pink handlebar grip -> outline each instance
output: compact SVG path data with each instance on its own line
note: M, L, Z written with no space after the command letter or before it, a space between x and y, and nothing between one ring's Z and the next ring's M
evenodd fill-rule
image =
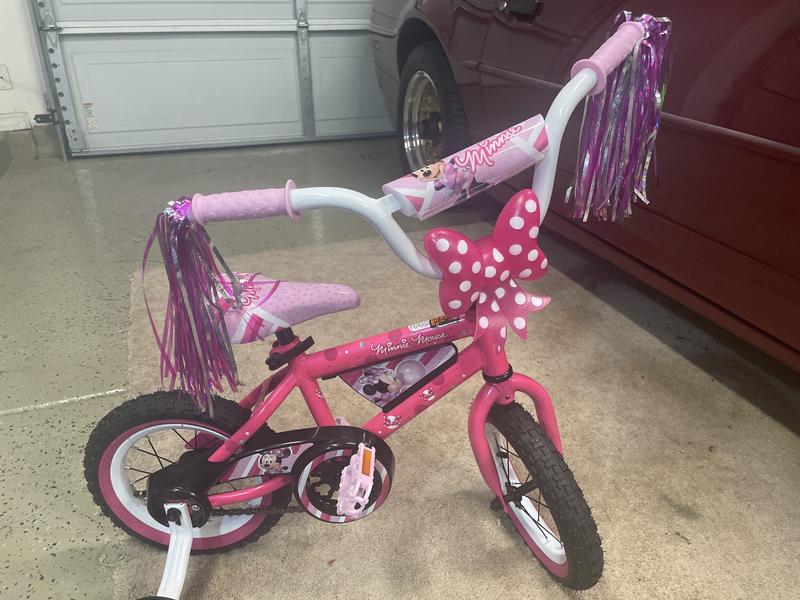
M214 221L242 220L283 215L287 215L295 221L300 217L293 211L291 205L290 193L295 187L293 180L288 180L284 188L273 188L257 190L249 190L207 195L196 194L192 197L191 208L191 219L201 225Z
M590 58L577 61L571 69L571 77L573 77L583 69L588 68L595 72L597 79L595 86L588 95L596 95L605 89L607 75L616 69L633 49L638 41L644 37L645 31L643 25L635 21L628 21L621 24L615 33L610 37L598 48Z

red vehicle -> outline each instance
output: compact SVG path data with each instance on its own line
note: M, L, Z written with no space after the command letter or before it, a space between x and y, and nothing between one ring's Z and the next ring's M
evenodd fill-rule
M634 13L666 14L673 21L674 59L657 146L657 177L651 173L648 189L649 206L640 205L623 227L613 223L580 223L568 218L569 206L554 201L548 226L800 371L800 199L800 14L796 0L731 0L711 6L690 0L612 2L601 0L433 0L401 3L393 0L374 0L371 28L379 82L396 119L403 160L411 171L546 109L569 76L569 67L602 43L615 14L624 8ZM564 142L556 194L564 192L573 179L578 118ZM499 186L490 193L504 202L513 190ZM531 184L527 173L513 181L517 189Z

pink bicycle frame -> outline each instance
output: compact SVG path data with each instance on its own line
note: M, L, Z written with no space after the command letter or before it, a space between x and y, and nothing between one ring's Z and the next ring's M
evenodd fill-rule
M317 380L330 377L352 369L411 352L431 348L471 336L474 329L474 311L458 319L423 329L405 327L309 354L303 353L290 360L284 368L265 380L244 397L240 404L253 412L248 421L208 459L213 462L227 461L265 424L294 388L299 389L316 424L320 426L334 426L335 420ZM468 433L475 458L483 478L492 491L501 499L503 494L485 434L486 419L494 403L506 404L514 401L516 392L520 392L532 398L538 421L559 452L562 446L555 415L549 395L539 383L524 375L511 374L504 348L491 344L485 336L467 346L458 356L456 362L421 389L387 412L380 412L360 426L384 439L404 426L455 388L482 370L487 381L475 398L468 417ZM290 483L289 476L276 476L258 485L239 490L209 495L210 504L216 507L240 502L267 495ZM284 352L300 342L296 337L289 345L273 347L273 352Z

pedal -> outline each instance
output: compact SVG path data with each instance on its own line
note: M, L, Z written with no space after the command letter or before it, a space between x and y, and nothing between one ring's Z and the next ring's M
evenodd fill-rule
M179 600L186 575L193 540L192 529L192 523L187 503L166 503L164 507L169 522L170 540L161 582L156 598L162 598L172 600Z
M360 443L357 452L352 455L348 466L343 469L340 481L336 509L339 516L345 516L355 519L359 518L366 507L372 490L375 462L375 453L373 448Z

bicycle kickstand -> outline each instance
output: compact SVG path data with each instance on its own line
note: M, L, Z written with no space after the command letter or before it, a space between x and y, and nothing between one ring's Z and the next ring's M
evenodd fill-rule
M156 596L145 597L138 600L179 600L181 592L185 579L193 540L192 529L192 523L187 504L183 503L168 503L164 506L169 522L170 540L161 583Z

